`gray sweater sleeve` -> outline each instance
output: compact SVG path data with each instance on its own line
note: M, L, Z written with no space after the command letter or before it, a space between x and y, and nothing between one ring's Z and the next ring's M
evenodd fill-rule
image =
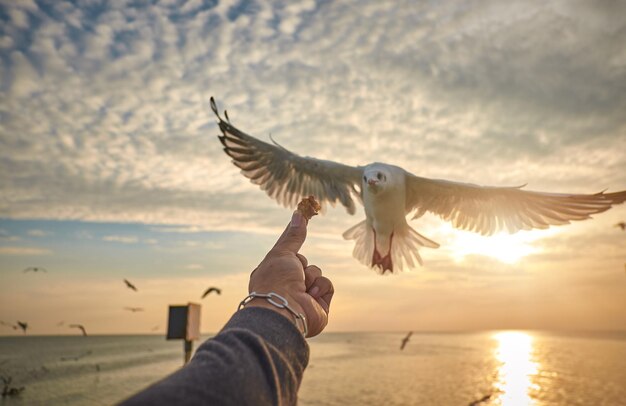
M293 323L283 316L269 309L256 307L249 307L236 312L221 331L214 337L204 342L187 365L176 372L122 402L123 406L164 404L174 405L292 405L297 403L297 393L309 356L309 349L306 341Z

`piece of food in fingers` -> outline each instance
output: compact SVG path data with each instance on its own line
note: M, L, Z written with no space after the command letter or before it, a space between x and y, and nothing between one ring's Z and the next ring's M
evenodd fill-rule
M297 210L309 221L313 216L318 214L321 209L320 203L316 201L315 196L311 195L302 199L300 203L298 203Z

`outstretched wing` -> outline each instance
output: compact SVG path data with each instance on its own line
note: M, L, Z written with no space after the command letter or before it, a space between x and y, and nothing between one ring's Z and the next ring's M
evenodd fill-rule
M137 288L130 282L126 279L124 279L124 281L128 288L133 289L131 290L137 291Z
M485 235L490 235L501 230L508 230L509 233L536 228L544 229L552 225L567 224L571 221L589 219L590 215L606 211L613 205L623 203L626 199L626 191L612 193L580 194L567 194L547 193L523 190L519 187L488 187L442 180L429 179L406 174L406 211L417 210L414 219L427 212L431 212L452 223L454 227L479 233Z
M233 159L232 163L242 170L243 175L259 186L270 196L286 207L295 207L303 196L313 195L322 202L327 202L334 206L338 202L345 206L350 215L355 213L355 204L352 195L360 196L360 188L363 171L362 167L354 167L331 161L299 156L277 144L273 145L259 140L242 132L220 117L214 99L211 97L211 108L219 120L218 124L223 134L219 138L224 147L224 151ZM228 120L227 112L224 117Z
M86 330L83 325L77 324L70 324L69 327L72 328L77 328L81 330L83 335L87 336Z
M204 298L208 295L213 292L216 292L216 294L221 295L221 291L219 288L211 287L207 289L206 289L203 295L202 294L202 298Z

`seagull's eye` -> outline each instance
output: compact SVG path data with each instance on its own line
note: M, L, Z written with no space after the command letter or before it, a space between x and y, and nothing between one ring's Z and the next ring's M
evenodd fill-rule
M377 173L377 178L379 181L383 180L383 176L382 173L378 172L380 173Z

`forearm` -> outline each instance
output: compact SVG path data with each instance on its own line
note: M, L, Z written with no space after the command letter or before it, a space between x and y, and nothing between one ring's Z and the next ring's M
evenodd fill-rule
M185 405L208 404L232 405L295 404L297 400L297 393L309 355L308 345L292 321L272 310L258 307L250 307L237 312L218 335L202 344L188 365L161 381L123 402L123 406L151 404L176 404Z

